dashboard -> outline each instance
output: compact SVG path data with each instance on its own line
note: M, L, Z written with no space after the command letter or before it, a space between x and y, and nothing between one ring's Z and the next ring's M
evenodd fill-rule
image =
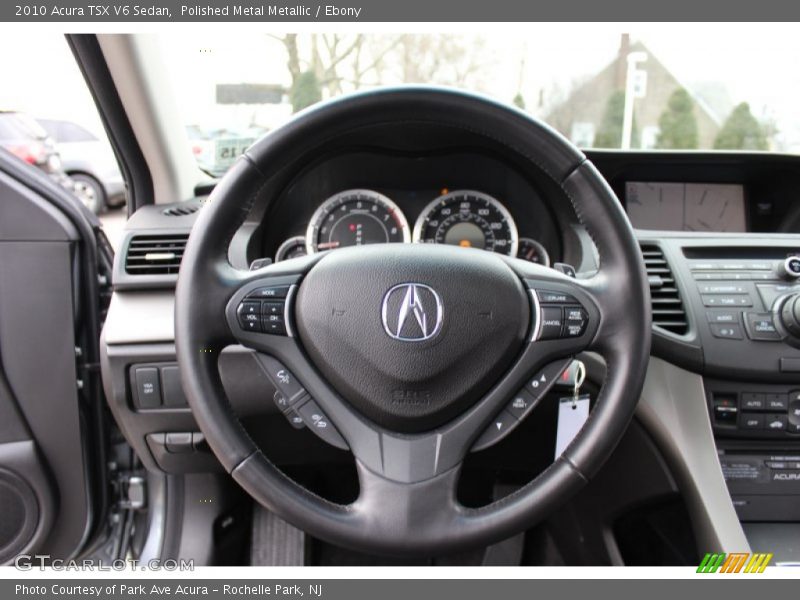
M539 186L521 170L497 157L479 152L452 152L423 155L354 151L327 158L298 174L281 193L274 207L263 215L262 241L257 255L277 262L311 253L322 252L346 246L379 243L436 243L478 248L520 258L548 266L561 259L563 236L556 213Z
M743 521L800 521L800 299L800 236L800 157L757 153L669 153L590 151L585 152L617 196L638 237L650 278L654 325L652 354L680 374L655 392L698 380L700 386L679 399L706 412L716 450L738 513ZM562 190L532 165L517 162L494 147L476 147L471 140L435 139L421 149L403 141L395 130L390 140L373 147L355 140L286 173L279 169L248 207L248 214L230 244L229 259L238 269L248 269L260 260L278 261L352 245L378 243L440 243L481 248L551 266L558 262L574 266L578 277L589 276L598 265L592 241ZM196 432L196 426L179 390L172 334L173 294L182 248L211 188L203 188L191 202L142 207L128 220L114 272L115 293L105 331L107 380L112 381L111 406L151 468L172 472L204 471L215 462L209 455L172 453L165 446L169 432ZM237 412L254 418L264 410L264 381L249 387L247 374L257 371L245 353L225 354L225 387ZM156 408L137 406L139 371L159 381L164 404ZM326 451L306 440L302 460L323 460Z

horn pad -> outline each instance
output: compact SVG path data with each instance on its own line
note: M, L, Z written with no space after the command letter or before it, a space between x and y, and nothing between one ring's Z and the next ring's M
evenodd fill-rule
M531 305L520 280L499 256L486 251L439 245L386 244L341 249L328 253L312 268L300 286L295 307L295 319L300 340L315 366L340 395L364 415L386 429L409 434L434 429L459 415L487 393L521 352L529 325Z

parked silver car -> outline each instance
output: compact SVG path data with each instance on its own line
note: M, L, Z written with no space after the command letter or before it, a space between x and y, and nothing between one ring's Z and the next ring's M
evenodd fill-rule
M82 126L70 121L50 119L36 119L54 141L62 162L62 168L83 191L83 196L87 198L88 207L98 215L108 207L122 206L126 200L124 181L110 145Z

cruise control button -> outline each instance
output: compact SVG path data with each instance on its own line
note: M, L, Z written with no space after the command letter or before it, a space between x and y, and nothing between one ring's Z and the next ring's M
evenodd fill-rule
M481 450L495 444L505 437L514 427L519 422L513 415L504 409L488 426L487 428L474 444L472 450L475 451Z
M284 394L290 403L295 401L305 393L305 389L301 386L292 373L283 365L279 361L268 355L263 354L259 356L261 363L264 367L267 375L276 387L278 391Z
M725 325L712 323L710 326L712 335L717 338L730 339L743 339L742 331L739 325Z
M314 400L310 400L298 408L298 412L307 427L326 442L338 448L345 450L349 449L348 445Z
M539 339L545 340L556 339L561 336L563 321L562 309L559 307L544 306L541 310L542 324L540 330L540 335Z
M289 285L279 285L277 286L273 286L259 287L247 294L247 298L276 299L285 299L291 286Z
M535 290L540 303L545 304L573 304L578 302L572 295L566 293L547 290Z
M588 316L587 312L582 308L578 306L568 306L564 308L564 324L563 335L566 337L579 337L585 332L587 324Z

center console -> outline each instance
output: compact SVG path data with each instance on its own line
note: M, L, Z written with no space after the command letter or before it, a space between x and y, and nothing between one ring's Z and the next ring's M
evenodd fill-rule
M655 265L668 273L650 271L654 315L664 309L662 288L674 280L679 302L666 305L673 311L683 311L684 330L655 329L653 352L703 375L706 400L722 470L738 516L742 522L800 522L800 240L793 236L782 237L750 235L747 239L723 234L703 236L659 233L658 239L640 239L646 249L659 248L664 260Z

